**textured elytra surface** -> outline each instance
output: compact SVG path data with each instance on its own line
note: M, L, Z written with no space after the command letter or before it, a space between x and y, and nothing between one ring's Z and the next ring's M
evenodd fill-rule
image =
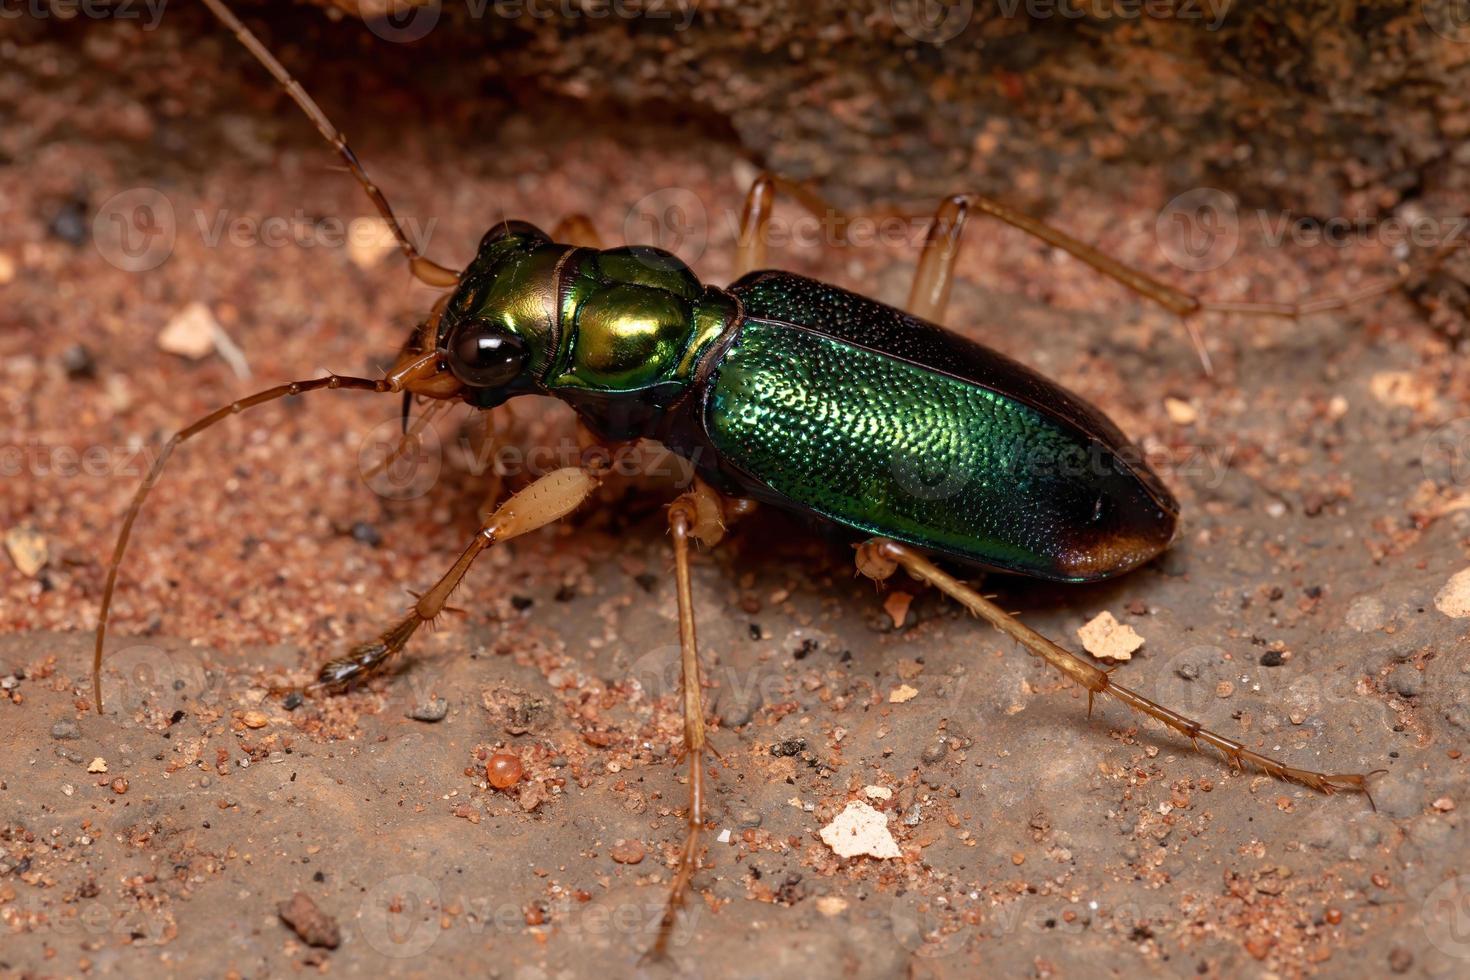
M1078 526L1087 529L1104 494L1103 478L1090 473L1086 437L1013 399L930 369L800 329L752 320L743 325L738 341L719 363L709 396L707 422L715 449L731 464L786 499L853 528L944 550L996 568L1066 578L1076 557Z

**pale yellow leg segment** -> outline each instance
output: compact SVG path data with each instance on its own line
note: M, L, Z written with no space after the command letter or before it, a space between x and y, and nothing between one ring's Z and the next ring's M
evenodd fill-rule
M1200 724L1111 681L1109 674L1053 643L942 570L911 547L886 539L873 539L860 547L858 557L859 571L871 578L883 580L901 567L914 578L933 585L1089 691L1089 707L1094 696L1107 694L1191 739L1197 745L1201 742L1219 750L1234 767L1249 765L1271 775L1329 794L1339 790L1366 791L1366 774L1329 774L1294 768L1250 750L1238 742L1203 728Z
M924 248L906 306L907 311L919 318L942 324L949 301L953 279L953 271L963 238L963 231L969 215L969 200L964 195L947 198L936 212L926 234Z
M696 540L710 548L724 537L728 521L749 512L753 504L747 501L730 501L699 480L689 492L676 499L667 512L674 552L681 658L681 681L685 752L689 763L689 801L685 842L679 856L670 892L651 956L660 957L666 953L679 910L685 901L693 874L697 870L704 819L704 752L707 747L702 699L702 689L689 563L689 541Z
M756 270L766 268L768 263L768 231L778 191L790 197L804 209L820 221L830 224L836 240L833 244L843 243L846 228L851 219L830 206L824 199L803 185L768 172L763 172L752 185L747 194L742 215L735 266L736 278Z
M600 476L592 470L581 467L568 467L548 473L514 495L494 511L453 565L430 590L421 595L406 616L372 641L359 645L348 654L324 665L319 672L317 686L331 690L361 679L377 669L402 649L421 625L432 620L442 612L450 595L459 585L475 559L486 548L538 529L567 516L590 497L600 483Z

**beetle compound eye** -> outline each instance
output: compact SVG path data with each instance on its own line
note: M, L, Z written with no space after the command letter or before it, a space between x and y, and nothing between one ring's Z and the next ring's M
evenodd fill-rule
M524 340L518 335L497 324L481 321L469 321L457 329L449 347L448 365L453 374L466 385L479 388L493 388L508 385L519 376L527 360L528 352Z

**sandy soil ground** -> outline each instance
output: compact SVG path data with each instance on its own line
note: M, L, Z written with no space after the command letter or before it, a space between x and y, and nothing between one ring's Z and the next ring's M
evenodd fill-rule
M610 486L600 506L478 562L449 617L392 674L350 694L291 706L268 693L378 630L453 560L487 495L575 445L566 409L528 404L500 422L499 443L540 454L487 456L476 424L445 418L426 449L385 481L360 475L398 419L394 400L324 393L232 421L182 450L146 512L122 579L100 718L89 709L90 638L113 535L149 455L186 420L257 387L330 369L374 371L434 299L374 242L343 245L335 225L371 211L297 113L219 36L100 23L82 32L1 44L14 119L0 134L0 439L5 461L0 568L0 971L22 975L482 974L524 978L631 975L661 906L683 825L673 585L661 514L679 470L648 451L656 476ZM716 746L708 854L667 971L707 976L1218 976L1464 976L1470 969L1465 743L1470 736L1470 503L1470 368L1421 307L1398 295L1294 324L1234 316L1203 320L1217 374L1205 378L1183 328L1081 266L1012 232L977 226L967 248L950 324L1029 362L1098 403L1149 450L1185 504L1186 531L1166 558L1114 584L1068 589L993 577L987 585L1037 628L1075 647L1077 627L1108 610L1147 641L1115 676L1259 750L1323 771L1375 770L1374 798L1321 795L1229 767L1105 703L1088 720L1085 696L931 593L895 600L853 576L849 552L779 514L761 513L694 568ZM432 255L463 263L487 225L509 214L550 226L566 211L586 211L608 237L675 245L709 281L724 282L748 165L738 147L675 115L632 122L556 104L441 112L406 89L352 84L297 60L405 216L428 229ZM1243 208L1239 247L1212 273L1183 271L1155 239L1160 208L1182 189L1155 179L1110 196L1067 191L1053 218L1111 253L1220 298L1292 298L1352 287L1391 267L1383 242L1272 248ZM898 242L861 248L776 250L775 260L901 303L914 249ZM884 811L902 857L838 860L817 832L854 798ZM168 352L159 339L194 306L231 342L195 359ZM277 910L300 891L323 916L316 930L287 928ZM514 753L524 774L508 791L489 786L485 765L493 752Z

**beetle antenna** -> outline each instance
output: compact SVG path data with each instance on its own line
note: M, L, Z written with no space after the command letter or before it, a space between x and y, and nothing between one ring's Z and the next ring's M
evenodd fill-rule
M314 124L323 137L332 145L360 184L389 228L409 263L411 273L426 285L447 288L457 285L460 274L423 256L407 236L383 193L371 180L343 134L282 64L221 0L202 0L212 13L234 34L240 42L267 70Z
M92 677L94 700L98 714L102 715L102 702L100 674L111 604L121 563L135 522L152 488L159 480L166 463L178 445L227 418L251 408L285 397L323 389L351 389L384 393L402 390L409 381L436 369L440 354L435 350L378 379L372 379L332 374L325 377L286 383L261 391L217 409L177 432L170 438L152 464L147 475L133 497L115 544L102 598L95 641Z

